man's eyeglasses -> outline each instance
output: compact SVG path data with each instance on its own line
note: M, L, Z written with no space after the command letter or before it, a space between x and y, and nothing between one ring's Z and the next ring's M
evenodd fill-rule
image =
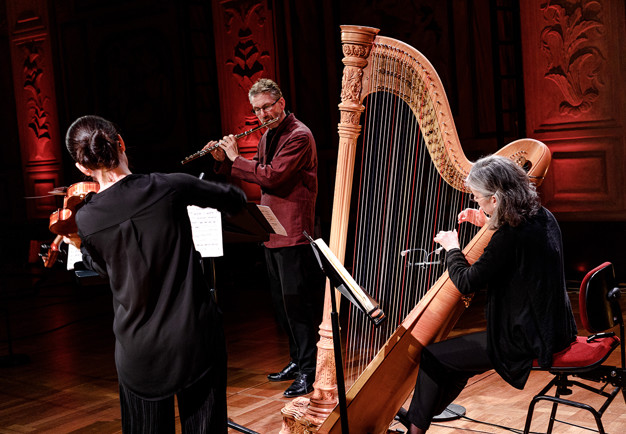
M253 113L257 115L261 113L261 112L265 112L267 111L277 103L280 99L281 98L277 98L273 103L269 104L267 104L259 108L252 108Z

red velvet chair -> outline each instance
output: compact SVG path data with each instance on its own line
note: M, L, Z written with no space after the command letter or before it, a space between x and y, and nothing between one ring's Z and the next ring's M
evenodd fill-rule
M624 335L624 324L621 309L619 304L620 290L616 285L613 266L610 262L606 262L587 273L581 284L579 299L580 318L585 329L593 335L587 337L579 336L568 348L554 355L553 366L548 369L540 369L535 361L533 369L549 371L554 377L532 400L528 411L524 433L529 433L535 405L540 401L545 400L553 403L547 433L552 433L558 404L571 406L589 411L594 417L600 434L605 432L601 420L603 414L620 391L626 402L626 381ZM578 386L607 398L598 410L586 404L561 397L572 394L572 386ZM621 348L621 367L602 365L617 346ZM600 384L598 385L583 383L569 377L575 377ZM619 325L620 339L610 330ZM554 386L556 390L554 396L546 395ZM604 391L609 385L614 388L611 392Z

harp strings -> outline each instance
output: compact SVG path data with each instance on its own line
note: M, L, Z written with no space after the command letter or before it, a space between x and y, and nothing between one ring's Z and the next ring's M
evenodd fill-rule
M458 228L457 215L467 204L468 196L448 185L439 174L431 160L420 129L423 101L427 96L422 79L415 72L414 60L404 53L389 53L389 47L374 46L370 58L370 80L372 92L366 99L361 151L361 163L358 175L358 191L354 238L353 275L358 283L379 302L387 316L387 321L375 328L364 315L351 305L349 313L345 365L346 379L350 385L364 369L410 311L445 270L444 253L436 255L433 238L437 231ZM477 232L463 226L459 237L462 244Z
M379 226L378 215L371 215L369 211L370 205L379 194L379 187L371 181L377 179L370 174L375 166L374 162L380 158L380 148L368 146L368 151L361 153L360 176L358 186L358 195L353 262L353 276L361 278L360 284L376 299L380 298L379 288L368 287L375 266L361 268L356 258L364 258L371 247L366 240L359 240L359 234L370 232L370 228ZM367 347L371 341L371 337L364 337L366 330L365 318L350 306L348 321L348 330L346 346L346 354L344 371L348 385L355 379L353 375L362 371L362 360L371 359L370 351ZM365 105L364 131L362 137L362 148L373 141L372 136L378 136L386 126L379 123L378 116L389 116L385 111L385 101L381 98L379 92L370 95L369 100ZM382 57L372 55L370 61L372 65L372 71L381 68ZM380 84L378 75L370 75L374 88L378 88ZM371 117L369 114L371 110L375 111ZM375 110L379 110L380 114L376 114ZM377 132L371 132L375 127Z

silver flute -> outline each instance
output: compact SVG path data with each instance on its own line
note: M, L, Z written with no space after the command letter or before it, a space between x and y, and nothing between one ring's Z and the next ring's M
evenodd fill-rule
M205 155L218 147L219 147L219 142L213 146L199 151L187 157L181 161L181 164L186 164L196 159ZM237 139L244 137L260 129L272 124L280 118L274 118L264 123L244 132L238 134L234 136L236 140Z

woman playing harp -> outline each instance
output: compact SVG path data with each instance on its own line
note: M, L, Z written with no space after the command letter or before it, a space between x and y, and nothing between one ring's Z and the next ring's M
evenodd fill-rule
M566 288L563 266L561 233L557 221L548 210L540 206L536 191L523 170L506 158L491 155L477 161L472 168L466 182L481 209L466 209L459 214L459 223L468 221L478 226L490 226L495 232L483 253L475 263L470 265L461 252L456 231L441 231L433 239L447 251L447 265L451 280L462 294L470 294L482 288L487 287L487 330L432 344L422 350L415 390L407 416L412 425L409 432L415 434L426 432L434 416L442 412L461 392L470 377L493 369L511 385L519 389L524 387L534 360L543 368L551 367L553 354L567 348L576 337L577 330Z
M375 330L355 313L350 313L350 330L346 347L346 380L353 383L347 393L349 427L354 432L384 433L399 409L411 393L416 378L421 348L445 337L466 305L449 278L433 237L440 230L457 226L457 215L469 202L469 191L464 183L472 165L463 154L444 90L434 68L417 50L397 40L376 36L377 29L354 26L342 26L342 36L345 68L342 83L340 137L332 221L329 247L343 263L349 233L354 252L352 261L355 280L377 300L387 315L386 329ZM310 423L320 425L319 432L339 432L339 409L335 408L334 367L330 329L330 291L328 291L318 353L318 370L314 393L304 415L298 408L283 408L283 416L299 420L305 416ZM540 182L548 167L550 156L546 146L532 139L522 139L497 152L524 167L529 177ZM475 234L464 225L459 227L465 254L471 264L480 256L493 231L485 227ZM351 197L356 197L356 214L350 210ZM349 226L350 214L356 215L354 229ZM365 111L364 127L360 123L361 114ZM362 144L356 146L363 127ZM353 176L355 166L360 169L358 176ZM358 192L353 194L352 185L358 186Z

